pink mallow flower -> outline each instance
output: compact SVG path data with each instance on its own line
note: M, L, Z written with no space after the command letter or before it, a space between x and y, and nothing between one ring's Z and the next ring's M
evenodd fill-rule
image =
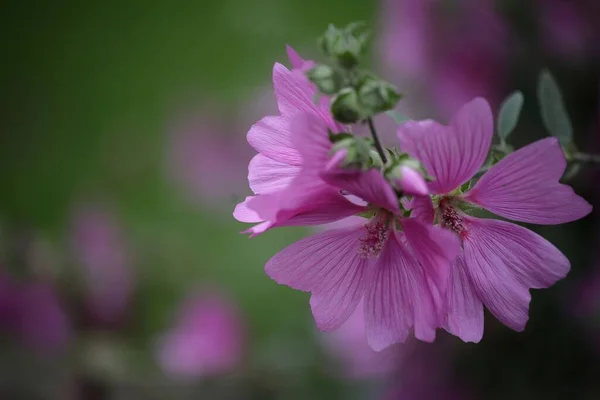
M475 218L463 212L463 205L478 206L502 217L521 222L540 224L559 224L579 219L591 212L592 207L569 187L558 182L566 167L566 160L556 138L546 138L533 143L507 156L487 171L469 191L462 193L461 186L476 174L486 159L493 137L493 117L488 103L480 97L462 106L448 127L430 120L406 122L398 128L401 148L420 161L434 180L429 185L434 194L435 204L427 197L415 199L413 212L422 220L433 222L435 217L439 223L460 238L464 250L454 263L447 293L447 314L445 328L465 341L478 342L483 336L483 304L503 323L514 330L523 331L527 322L531 288L546 288L566 276L570 268L569 261L557 248L540 236L524 227L500 220Z
M313 157L305 168L311 168L311 180L336 193L346 193L364 200L369 206L353 206L363 210L367 209L373 212L373 217L348 227L326 231L304 239L286 248L269 260L265 268L266 273L277 282L299 290L312 292L310 304L318 327L325 331L337 330L357 308L363 298L367 340L373 349L381 350L394 343L404 341L413 328L416 337L425 341L434 341L436 328L440 322L441 299L444 295L450 263L459 252L459 242L450 232L413 218L401 217L398 199L393 189L378 169L360 170L339 168L346 154L342 149L328 159L330 147L327 124L314 114L305 113L292 122L292 134L305 142ZM339 219L339 209L321 207L322 219ZM315 203L319 205L320 197L315 196ZM302 197L304 192L298 192L296 196Z
M167 375L177 378L196 378L205 376L230 372L238 366L241 361L243 350L243 334L239 313L232 304L221 296L194 294L185 300L178 313L173 326L161 339L158 345L157 356L159 365Z
M327 128L336 133L344 131L344 127L335 122L329 111L329 100L323 96L318 104L313 101L317 91L313 84L305 77L303 69L308 62L302 60L292 49L287 48L296 69L291 71L279 63L275 64L273 71L274 89L280 115L265 117L252 126L247 136L248 141L259 153L250 161L248 178L250 186L255 195L247 197L244 202L238 204L234 212L234 217L242 222L259 223L248 231L255 235L273 227L288 225L312 225L329 223L357 213L364 210L364 206L357 205L343 196L337 188L332 187L319 177L319 173L329 161L329 153L332 147L327 134ZM311 129L312 125L325 125L325 136L320 130Z

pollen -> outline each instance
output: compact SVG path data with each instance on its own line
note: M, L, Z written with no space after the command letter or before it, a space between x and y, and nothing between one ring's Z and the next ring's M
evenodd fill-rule
M466 230L463 219L451 203L449 198L444 198L439 202L440 215L440 219L441 225L445 228L449 229L462 237L466 236Z
M379 221L374 221L365 225L366 235L360 238L359 254L361 258L366 259L375 258L379 256L388 237L389 233L388 223Z

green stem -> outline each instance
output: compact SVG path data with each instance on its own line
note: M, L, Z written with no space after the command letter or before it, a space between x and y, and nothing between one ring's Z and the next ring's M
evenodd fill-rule
M381 158L384 164L388 163L387 162L387 158L385 154L384 150L379 140L373 121L371 117L370 117L366 119L374 142L375 147Z

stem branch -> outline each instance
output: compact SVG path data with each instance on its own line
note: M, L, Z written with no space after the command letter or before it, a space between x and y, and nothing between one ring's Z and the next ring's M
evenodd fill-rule
M368 125L377 151L381 157L382 160L385 165L387 162L387 158L385 154L384 150L379 140L373 121L371 117L370 116L367 120Z
M577 152L572 155L571 160L572 161L583 163L600 163L600 155L590 154Z

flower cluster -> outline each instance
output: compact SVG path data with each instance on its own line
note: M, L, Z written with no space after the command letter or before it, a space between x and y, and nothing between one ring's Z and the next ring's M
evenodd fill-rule
M439 327L467 341L477 342L483 337L483 305L506 326L521 332L527 323L531 288L546 288L565 276L571 267L566 257L548 241L528 229L504 220L475 217L482 209L514 221L538 224L558 224L576 220L591 212L591 206L560 181L567 163L556 138L543 139L502 157L488 157L494 134L493 114L486 100L478 97L464 105L446 126L430 120L404 122L397 129L398 148L383 149L377 138L371 116L394 107L399 97L390 85L360 75L352 58L359 56L362 39L356 43L331 28L320 44L337 64L332 70L341 74L334 94L330 83L323 83L323 68L303 59L288 47L292 70L278 63L273 68L273 79L279 114L261 119L248 131L248 141L258 153L249 164L249 184L255 195L238 204L233 214L238 221L257 224L246 231L254 236L276 227L319 225L354 216L363 217L358 224L325 231L301 240L282 250L267 262L265 272L278 283L311 293L310 306L318 327L325 331L337 330L361 305L367 339L372 349L381 350L406 339L412 331L418 340L433 341ZM360 137L340 123L368 122L374 137Z

